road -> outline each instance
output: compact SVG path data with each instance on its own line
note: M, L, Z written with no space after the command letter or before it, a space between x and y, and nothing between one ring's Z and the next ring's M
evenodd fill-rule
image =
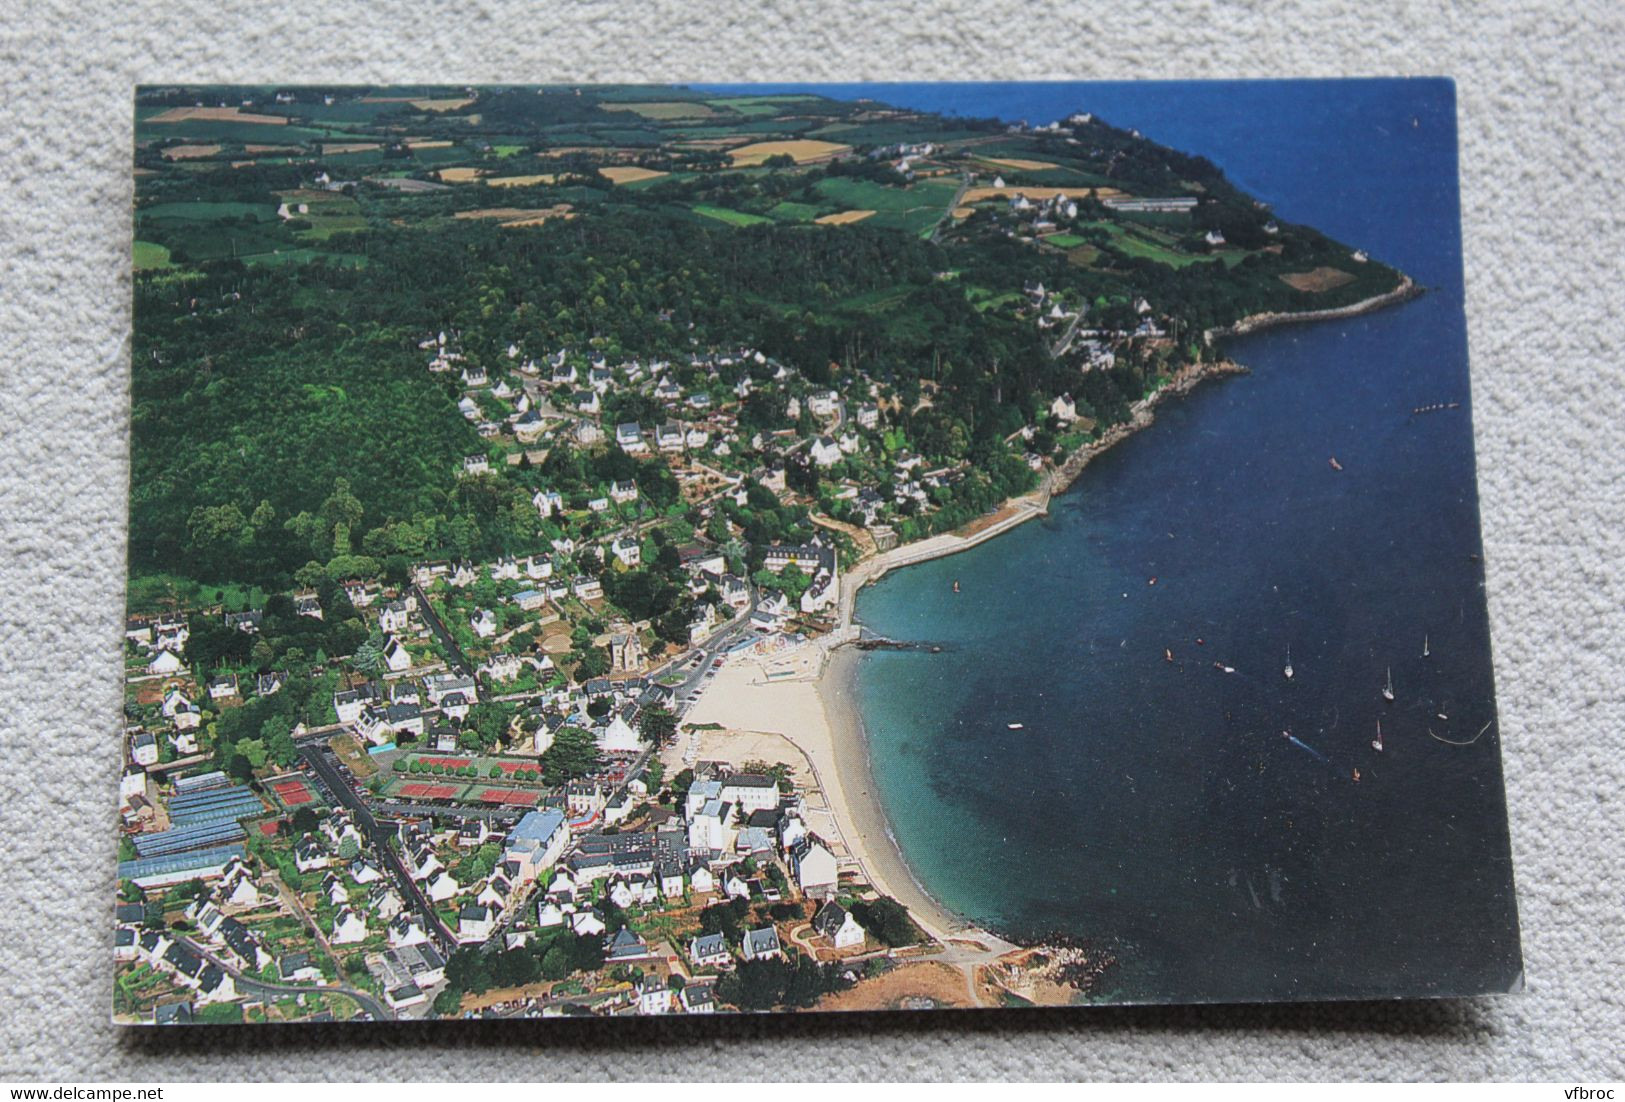
M341 804L352 812L358 827L393 876L404 901L424 920L427 930L442 952L449 954L456 946L456 940L407 871L398 853L391 843L395 832L380 825L367 802L351 785L329 750L323 746L306 743L299 746L301 757L331 801Z
M1080 308L1064 332L1050 351L1051 358L1058 358L1068 351L1086 311Z
M353 988L337 985L298 985L267 982L246 974L228 962L210 948L188 937L177 936L177 940L230 975L239 994L282 995L336 994L351 998L376 1021L390 1020L396 1016L385 1005L371 995Z
M670 687L675 711L679 713L703 680L717 656L750 630L750 618L757 609L758 595L753 588L750 604L732 620L697 649L700 660L677 686ZM651 673L651 679L656 680L692 661L694 654L688 654Z
M971 185L972 177L970 173L963 173L960 186L942 215L933 227L930 241L934 244L940 240L940 233L945 222L951 219L952 213L959 205L965 194Z
M471 676L474 669L433 608L421 587L414 582L412 591L418 603L418 611L426 624L452 660L454 667L465 676Z

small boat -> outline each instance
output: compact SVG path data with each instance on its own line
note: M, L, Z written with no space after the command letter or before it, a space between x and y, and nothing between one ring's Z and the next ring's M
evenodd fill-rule
M1385 685L1382 691L1382 696L1391 703L1394 699L1394 694L1391 675L1391 668L1389 668Z
M1343 467L1342 466L1335 456L1330 458L1329 463L1332 469L1336 471L1342 471Z
M1361 772L1357 767L1352 770L1352 779L1355 783L1359 783L1361 779Z
M1148 585L1153 586L1157 584L1157 576L1151 576L1148 581Z
M1171 648L1165 648L1164 655L1166 661L1172 663L1173 659Z
M960 582L956 579L952 585L952 591L956 594L960 592Z
M1017 722L1007 723L1007 728L1010 730L1021 730L1024 728L1024 724Z
M1289 680L1293 679L1294 673L1290 657L1290 647L1287 648L1286 661L1283 670L1284 677Z
M1227 674L1233 674L1235 671L1234 667L1229 666L1217 661L1212 663L1213 668Z
M1422 657L1430 657L1429 637L1426 633L1424 636L1424 646L1422 652Z
M1371 744L1372 748L1378 752L1383 752L1383 741L1380 720L1377 723L1377 733L1376 737Z

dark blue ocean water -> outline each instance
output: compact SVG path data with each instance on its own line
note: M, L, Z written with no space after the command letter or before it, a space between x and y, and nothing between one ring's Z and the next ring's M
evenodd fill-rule
M1048 517L962 555L895 572L859 597L858 618L885 636L941 643L944 653L876 652L863 657L857 680L877 784L899 844L921 883L950 909L1018 935L1066 933L1112 947L1120 959L1106 994L1120 999L1199 1000L1381 996L1506 990L1521 975L1483 589L1462 301L1453 88L1442 81L824 87L914 107L1042 122L1082 109L1177 148L1206 155L1285 219L1308 222L1405 270L1431 290L1417 301L1358 319L1277 330L1231 344L1251 375L1207 384L1090 466ZM1461 409L1413 417L1412 407L1453 400ZM1379 694L1390 667L1397 699L1388 705ZM1385 752L1369 746L1381 720Z

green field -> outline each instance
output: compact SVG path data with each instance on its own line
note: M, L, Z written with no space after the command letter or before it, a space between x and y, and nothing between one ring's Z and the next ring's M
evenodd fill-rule
M957 185L922 182L907 188L890 187L869 181L842 177L821 179L815 186L818 192L839 205L843 209L876 211L864 224L915 232L926 232L943 215Z
M239 256L245 263L258 266L270 266L307 263L319 259L337 267L356 268L367 267L367 256L329 252L313 248L281 248L275 251L267 251Z
M749 226L770 223L772 219L761 216L705 204L694 204L690 209L699 214L737 226Z
M829 212L829 208L791 201L785 201L779 203L768 211L768 215L775 220L797 222L809 222L822 215Z
M256 221L271 222L277 220L276 208L268 204L237 202L199 202L184 201L161 203L136 209L137 220L174 220L204 222L246 217Z
M1059 233L1046 236L1040 239L1045 243L1060 248L1067 249L1076 247L1085 243L1085 239L1074 234L1064 233Z
M1179 252L1172 248L1172 241L1168 236L1150 228L1126 226L1116 221L1088 223L1088 228L1102 228L1112 235L1111 245L1127 255L1146 258L1176 268L1180 268L1218 258L1228 267L1232 267L1248 255L1244 250L1228 249L1216 254L1194 254Z
M133 267L137 271L168 268L173 266L170 257L170 250L163 245L138 240L133 243Z

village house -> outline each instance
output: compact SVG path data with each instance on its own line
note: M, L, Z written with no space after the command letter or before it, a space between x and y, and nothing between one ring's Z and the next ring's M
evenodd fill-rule
M490 906L480 903L471 903L463 906L459 912L456 939L459 944L476 944L486 942L494 933L499 912Z
M365 921L352 908L346 907L336 913L333 920L333 928L330 939L333 944L354 944L366 939L368 932Z
M828 898L834 895L837 884L837 874L836 861L833 853L816 834L809 834L791 847L788 854L790 867L796 883L803 894L810 898Z
M847 909L832 901L824 904L814 916L813 925L818 933L828 938L836 949L843 949L863 946L866 932Z
M178 673L184 668L184 664L174 652L168 649L159 649L147 664L146 668L149 673L166 676Z
M725 937L722 933L700 934L691 940L688 949L689 958L695 968L725 968L732 964L732 956Z
M668 422L658 426L656 430L656 446L660 451L670 453L682 451L685 447L684 432L681 426L674 422Z
M814 439L809 449L809 457L818 467L825 468L832 466L841 460L842 453L838 443L832 438L828 436L821 436Z
M776 927L768 926L747 931L742 940L742 954L745 960L752 961L771 959L783 959L783 953Z
M611 544L611 552L620 563L629 568L638 566L641 562L641 546L635 538L625 537L616 537Z
M403 672L411 668L412 662L411 656L404 645L396 636L386 636L383 657L386 667L393 672Z
M648 446L642 436L640 425L636 422L617 424L615 431L615 437L617 446L629 454L640 454L648 451Z

